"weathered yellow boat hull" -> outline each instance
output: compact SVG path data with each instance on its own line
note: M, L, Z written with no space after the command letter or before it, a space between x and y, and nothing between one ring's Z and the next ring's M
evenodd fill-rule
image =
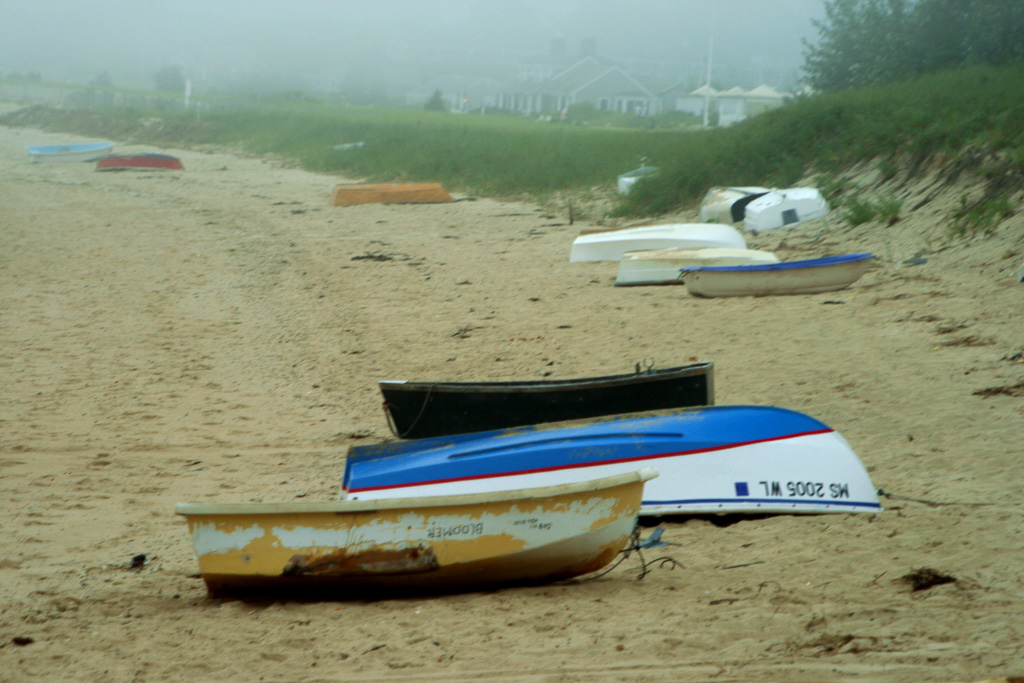
M607 565L627 543L635 527L645 481L657 475L648 469L590 482L512 492L445 497L287 504L179 504L176 511L187 519L201 573L211 594L263 591L345 592L371 588L394 590L454 590L515 583L539 583L586 574Z
M393 184L338 184L332 192L331 206L342 206L373 203L429 203L452 202L453 198L439 183L397 183Z

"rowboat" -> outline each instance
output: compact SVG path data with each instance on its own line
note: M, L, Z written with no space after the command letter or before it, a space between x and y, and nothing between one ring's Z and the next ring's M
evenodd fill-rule
M823 217L829 212L829 206L819 190L812 188L793 188L773 191L758 197L746 205L744 213L744 229L754 233L791 226L807 221Z
M30 156L31 163L64 162L69 161L92 161L108 155L115 144L111 142L95 142L93 143L83 143L52 145L30 146L26 148Z
M746 231L757 232L791 226L827 215L829 207L821 192L814 188L771 189L763 187L751 186L747 187L714 187L706 194L700 208L700 220L733 225L741 223Z
M632 188L641 178L657 174L661 170L657 167L647 166L643 166L618 176L617 179L617 192L621 195L628 195Z
M380 381L379 387L384 399L384 407L393 432L400 438L418 438L494 430L529 425L626 413L710 405L714 403L713 362L702 362L683 366L639 371L634 373L572 379L498 382L428 382Z
M770 192L770 188L751 186L746 187L715 187L708 191L701 203L699 214L701 221L734 225L743 222L745 207L752 201Z
M746 241L734 227L724 225L705 223L688 224L667 224L584 234L577 237L573 243L570 256L570 262L609 261L618 261L628 252L643 250L674 248L684 249L721 248L746 249Z
M713 406L639 415L625 415L470 434L351 447L347 455L342 495L351 500L378 501L406 495L433 496L491 492L575 482L627 472L644 465L657 467L660 477L645 487L640 515L703 514L830 513L879 512L878 496L861 461L844 438L827 425L805 414L776 407L742 406Z
M309 593L321 598L333 593L365 597L368 591L451 591L516 584L535 584L579 576L603 568L623 549L635 529L644 483L657 475L652 468L637 468L617 475L532 489L422 498L397 498L385 501L343 501L300 503L240 504L183 503L175 511L186 518L200 572L211 596L271 591Z
M151 170L181 170L185 169L180 159L170 155L154 153L146 153L130 155L116 155L108 156L98 160L96 164L96 171L110 171L136 169Z
M453 198L439 183L399 183L395 184L338 184L332 191L331 206L342 206L373 203L429 203L452 202Z
M804 294L824 292L844 289L864 275L870 267L874 256L869 253L858 253L838 256L758 265L710 267L687 267L682 269L681 276L690 294L701 297L754 296Z
M664 249L627 252L620 261L615 286L683 284L679 272L686 266L709 266L748 265L779 262L779 258L767 250L707 248L694 250L684 249Z

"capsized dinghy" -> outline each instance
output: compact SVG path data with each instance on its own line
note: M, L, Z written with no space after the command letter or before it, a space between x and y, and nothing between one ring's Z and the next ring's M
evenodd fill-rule
M694 250L684 249L663 249L627 252L620 261L615 286L682 284L680 269L685 267L702 266L752 265L779 262L778 256L770 252L750 249L707 248Z
M713 362L704 362L676 367L639 369L634 373L583 378L527 381L490 382L427 382L379 381L385 408L393 433L401 438L418 438L484 431L617 414L710 405L714 403Z
M755 199L746 205L744 212L743 226L745 230L755 233L791 226L828 215L829 207L819 190L812 188L791 188L780 190L774 190Z
M618 261L628 252L642 250L676 248L682 249L723 248L745 249L747 245L742 235L734 227L716 224L695 223L691 224L670 224L640 227L579 235L573 242L570 257L570 262Z
M722 223L731 225L741 223L744 219L744 214L747 204L764 195L771 192L770 188L750 186L748 187L715 187L709 190L702 201L699 214L701 221Z
M340 184L334 187L331 198L331 206L343 206L372 203L433 203L452 202L453 198L439 183L398 183L396 184Z
M533 584L570 578L602 569L626 546L635 528L645 482L656 476L654 469L640 467L608 477L534 489L366 502L350 500L319 503L242 504L179 504L175 512L186 517L202 576L212 596L259 592L299 592L321 597L333 593L365 598L368 590L382 589L389 594L410 591L456 591L513 584Z
M810 294L844 289L864 275L869 269L874 256L868 252L830 257L746 266L684 267L680 275L690 294L701 297L755 296Z
M656 466L660 476L645 487L641 515L732 513L751 514L876 512L881 510L876 491L862 463L843 437L824 423L801 413L776 407L718 406L635 416L622 416L427 439L352 447L348 452L343 488L348 499L366 501L408 496L430 496L490 492L573 482L630 471L642 466Z
M96 166L96 171L143 170L185 170L182 162L176 157L170 155L155 153L144 153L129 155L111 155L98 160Z
M78 161L92 161L108 155L114 146L114 142L95 142L93 143L78 143L55 145L29 146L26 148L30 156L31 163L65 162Z

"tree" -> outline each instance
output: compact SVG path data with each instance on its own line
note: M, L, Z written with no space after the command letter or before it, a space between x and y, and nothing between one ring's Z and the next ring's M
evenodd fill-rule
M424 109L428 111L440 111L442 112L447 111L448 108L445 103L441 90L436 90L431 97L427 101L424 106Z
M819 43L815 46L805 42L805 71L807 83L816 90L834 90L889 82L916 77L936 71L978 64L999 65L1024 62L1024 3L1020 0L825 0L825 19L814 22L819 34Z
M176 66L169 66L161 69L154 75L154 79L156 90L164 92L176 93L185 91L185 80L182 74L181 68Z
M805 41L805 71L808 84L816 90L836 90L892 81L904 75L906 70L905 59L899 48L906 41L908 0L825 0L825 20L813 22L819 33L820 41L815 47Z

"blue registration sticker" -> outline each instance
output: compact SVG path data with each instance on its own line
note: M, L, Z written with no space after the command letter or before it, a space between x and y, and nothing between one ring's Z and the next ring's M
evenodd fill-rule
M749 492L747 482L735 482L735 488L736 496L740 497L749 496Z

